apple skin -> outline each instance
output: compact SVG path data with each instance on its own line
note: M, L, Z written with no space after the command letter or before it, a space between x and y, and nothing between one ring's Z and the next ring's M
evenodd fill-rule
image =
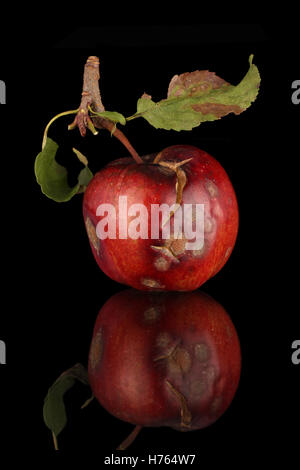
M89 354L88 368L89 380L94 396L107 411L119 419L139 426L167 426L182 431L201 429L214 423L228 408L236 392L240 378L241 364L241 353L239 339L235 328L229 316L221 305L205 293L198 291L187 293L147 293L129 289L112 296L101 309L95 323Z
M163 150L160 161L179 162L192 158L192 160L181 167L184 171L187 179L182 196L181 204L204 204L204 248L200 250L185 249L186 240L175 240L151 239L149 230L149 239L120 239L118 229L116 239L109 238L101 240L97 237L96 230L97 224L101 218L96 213L98 206L104 203L112 204L116 208L117 216L119 196L127 196L128 206L137 203L143 203L150 214L152 204L174 204L176 200L176 186L177 178L174 172L157 164L152 164L156 154L143 157L145 164L138 164L131 158L125 158L113 161L95 175L87 187L83 201L83 215L93 255L102 271L113 280L140 290L169 291L191 291L202 285L222 268L228 259L234 247L238 231L239 217L236 195L228 176L222 166L209 154L193 146L183 145L174 145ZM160 248L167 245L173 249L163 253Z

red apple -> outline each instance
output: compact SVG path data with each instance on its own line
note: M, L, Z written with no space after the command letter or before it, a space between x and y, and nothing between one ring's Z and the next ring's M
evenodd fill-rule
M160 153L144 157L142 164L138 164L131 158L125 158L113 161L95 175L85 191L83 205L83 215L92 251L99 266L113 280L140 290L179 291L190 291L196 289L213 276L223 267L232 252L238 232L238 208L234 189L223 167L209 154L195 147L186 145L175 145L167 148ZM153 225L152 208L164 204L171 205L178 202L186 217L179 232L174 230L176 210L169 218L170 230L169 238L163 235L163 230L166 220L160 217L158 231L153 233ZM192 238L187 237L185 229L188 220L195 234L196 214L198 206L204 208L202 223L204 243L192 243ZM128 210L135 204L141 204L145 211ZM101 235L101 227L103 232L110 230L105 240ZM114 209L115 215L104 209L108 206ZM126 207L119 204L126 199ZM109 229L115 225L115 232ZM107 225L104 231L104 221Z
M168 426L181 431L195 430L206 427L216 421L229 406L236 392L240 377L241 357L239 340L234 326L229 316L220 304L207 295L198 291L190 293L145 293L130 289L115 295L107 301L100 311L96 320L90 349L88 369L89 381L94 395L104 408L115 417L138 426Z

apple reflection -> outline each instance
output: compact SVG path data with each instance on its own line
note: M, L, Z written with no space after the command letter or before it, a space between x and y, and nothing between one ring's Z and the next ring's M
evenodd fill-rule
M230 405L238 387L241 369L241 353L238 335L229 315L219 303L202 291L196 291L189 293L149 293L128 289L114 295L102 307L96 319L90 350L88 367L89 379L94 395L105 409L117 418L136 425L136 430L144 426L168 426L181 431L197 430L208 426L216 421Z

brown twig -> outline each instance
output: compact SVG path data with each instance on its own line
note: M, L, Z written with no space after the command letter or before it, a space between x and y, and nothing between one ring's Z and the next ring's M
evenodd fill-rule
M139 433L141 431L142 427L141 425L137 425L126 439L118 446L117 450L124 450L128 448L132 443L135 439Z
M99 69L99 58L95 56L89 56L85 65L84 69L83 86L81 103L73 123L68 126L69 130L78 127L81 135L85 137L87 128L91 130L93 134L97 134L96 128L104 128L110 131L127 149L137 163L143 163L143 161L136 151L132 146L123 132L116 128L115 124L111 121L100 116L96 116L90 117L89 112L89 108L98 113L104 112L105 109L102 103L99 85L100 74Z

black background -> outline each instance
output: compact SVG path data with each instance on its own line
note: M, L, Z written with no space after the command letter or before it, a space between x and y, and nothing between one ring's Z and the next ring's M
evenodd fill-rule
M33 167L35 157L40 150L44 127L52 117L62 111L76 108L80 100L83 67L88 55L100 56L100 87L104 106L128 116L135 112L137 99L146 91L156 102L165 97L169 81L174 74L200 69L208 69L233 84L237 84L248 70L248 56L252 54L261 74L261 88L256 102L241 116L230 115L219 121L204 124L190 132L156 130L142 119L128 123L124 131L140 155L155 152L176 142L196 145L213 155L225 168L236 191L240 212L240 229L235 249L224 268L201 288L223 305L233 320L240 338L243 360L240 385L232 405L214 425L199 432L181 433L166 428L144 429L124 455L173 454L196 454L195 465L204 462L234 464L238 449L247 460L271 462L280 455L293 462L296 451L296 430L299 425L299 370L291 361L291 344L299 335L298 287L293 267L298 265L297 220L298 179L296 171L300 108L291 103L291 82L299 78L299 63L293 26L283 39L278 28L265 24L206 25L108 26L89 28L57 29L55 45L44 32L40 49L25 36L23 49L17 52L7 50L2 57L0 79L5 80L7 88L7 104L0 107L2 162L2 228L3 290L0 338L7 344L7 365L0 367L1 450L19 449L31 455L49 456L54 454L50 432L43 424L42 415L43 400L49 387L60 373L77 362L86 363L94 322L100 308L110 296L126 287L109 280L98 268L90 250L81 215L82 196L75 197L71 202L58 204L43 196L34 178ZM61 452L71 455L98 455L99 466L134 427L111 416L94 401L83 411L78 410L90 393L86 387L77 386L65 396L69 420L58 440ZM93 173L114 158L127 155L126 149L106 131L80 138L78 130L67 132L67 125L73 120L72 115L55 122L48 134L60 144L57 159L70 169L71 184L79 167L70 149L74 146L87 155Z

